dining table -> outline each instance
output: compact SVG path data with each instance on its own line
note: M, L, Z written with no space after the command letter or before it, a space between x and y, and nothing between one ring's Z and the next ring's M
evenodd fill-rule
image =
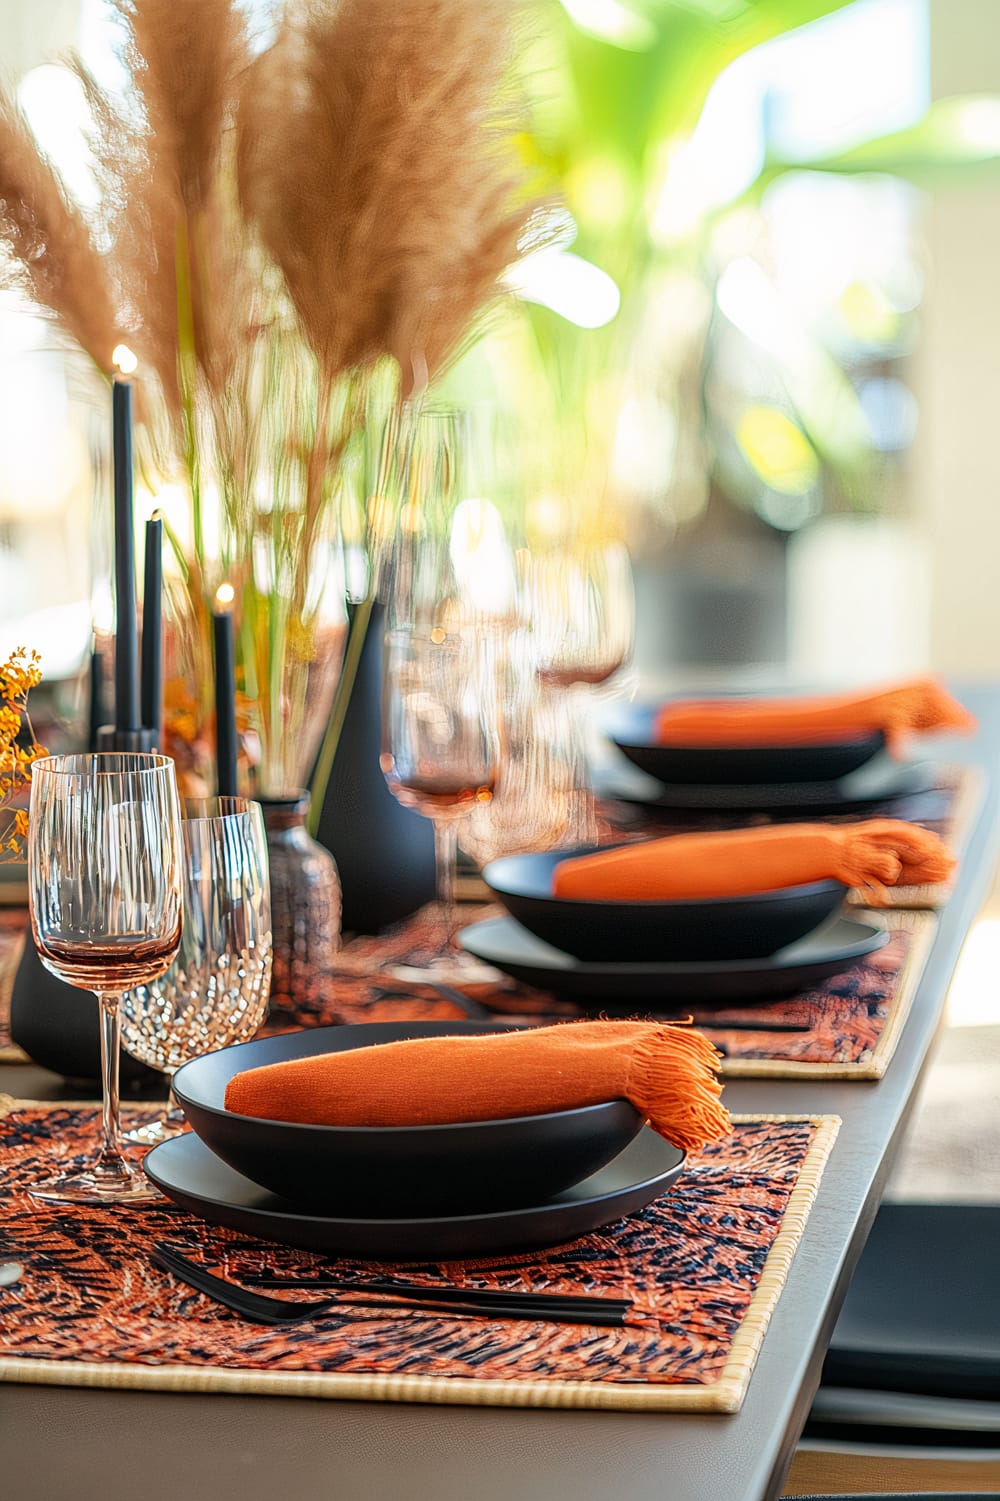
M732 1077L725 1085L725 1103L734 1114L839 1117L841 1123L738 1412L609 1411L364 1400L23 1383L0 1384L0 1493L12 1501L165 1501L226 1495L252 1501L636 1501L770 1501L781 1496L783 1480L818 1386L825 1350L904 1136L942 1021L947 993L962 947L995 877L1000 825L1000 685L956 683L953 690L978 718L973 736L934 738L928 754L977 771L982 792L977 817L967 834L954 887L940 909L933 941L895 1050L880 1078ZM80 1088L30 1063L0 1065L0 1091L24 1100L78 1098Z

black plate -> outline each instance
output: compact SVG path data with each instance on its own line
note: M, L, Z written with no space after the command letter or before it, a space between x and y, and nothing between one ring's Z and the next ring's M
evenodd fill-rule
M448 1217L330 1217L293 1206L233 1171L191 1133L173 1138L152 1149L143 1165L151 1181L169 1198L198 1217L264 1239L331 1254L396 1261L497 1256L568 1242L641 1209L665 1192L683 1170L684 1154L646 1126L616 1159L594 1175L542 1203L509 1211Z
M569 999L585 1009L635 1008L672 1009L694 1002L764 1001L796 992L842 971L888 942L888 931L871 924L840 918L766 959L697 963L635 963L601 964L581 962L543 942L511 918L506 917L474 923L463 930L460 943L471 953L525 983Z
M822 744L757 746L672 746L653 742L653 729L657 707L630 705L618 708L605 727L610 739L631 762L666 784L716 785L835 781L857 770L885 748L885 737L881 731L839 739Z
M887 754L881 754L853 773L837 781L721 785L665 784L625 764L608 771L598 789L600 796L671 811L688 810L725 812L772 811L783 813L841 813L922 793L933 787L936 770L932 762L898 763Z
M552 896L553 868L569 856L569 852L552 851L507 856L488 863L481 872L485 883L523 926L553 946L582 960L606 962L625 952L635 962L749 958L772 954L818 927L841 905L847 889L841 882L826 880L741 896L698 900L587 900Z
M183 1065L174 1076L174 1091L194 1131L233 1169L286 1199L342 1214L421 1213L450 1214L536 1203L595 1172L621 1152L643 1125L641 1114L624 1098L569 1110L502 1120L408 1127L350 1127L303 1125L239 1115L224 1108L225 1087L236 1073L259 1066L411 1038L467 1035L509 1030L500 1019L495 1023L474 1021L381 1023L315 1028L225 1048Z

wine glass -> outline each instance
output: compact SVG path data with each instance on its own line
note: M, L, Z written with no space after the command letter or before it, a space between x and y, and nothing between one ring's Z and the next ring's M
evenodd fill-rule
M574 739L569 732L569 719L560 700L541 681L537 671L534 637L525 623L506 636L501 689L504 706L500 771L492 803L477 805L459 828L460 847L481 867L493 859L509 854L555 849L565 842L574 806L576 773Z
M491 800L498 773L498 739L489 645L472 622L451 621L449 626L388 630L384 648L383 745L380 763L389 787L400 803L432 819L434 832L438 945L441 952L430 967L441 979L449 972L468 978L482 967L455 947L458 921L455 893L458 824L475 808Z
M458 823L476 807L489 802L498 776L500 714L499 669L501 646L497 617L483 605L495 597L481 582L483 560L470 542L469 504L481 521L483 502L462 502L463 413L436 410L409 414L399 472L400 507L386 600L386 631L384 640L381 768L397 801L431 819L434 827L439 955L431 967L440 978L448 971L467 978L483 968L456 947L455 877Z
M522 612L530 621L535 642L536 668L541 682L557 696L555 702L568 715L575 770L573 778L574 790L565 843L577 846L597 844L598 836L594 795L590 783L588 741L594 691L614 680L631 656L634 631L634 599L630 560L624 544L612 541L581 541L575 545L526 553L522 558Z
M121 1152L118 1077L121 996L129 987L152 982L167 970L178 951L182 922L182 841L174 762L163 755L107 752L42 758L32 768L28 840L29 906L33 939L43 965L64 982L97 995L100 1004L103 1138L98 1154L81 1169L35 1185L29 1192L41 1201L93 1204L157 1202L161 1196Z
M164 975L124 992L121 1002L121 1040L126 1052L172 1079L178 1067L196 1056L253 1038L265 1018L270 988L272 945L266 836L261 805L239 796L185 800L181 827L184 847L183 931L177 957ZM172 1094L165 1116L125 1132L125 1140L152 1146L184 1129L184 1117Z

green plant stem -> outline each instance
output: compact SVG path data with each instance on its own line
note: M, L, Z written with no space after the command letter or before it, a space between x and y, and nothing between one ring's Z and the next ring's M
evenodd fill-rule
M185 584L190 580L190 567L187 561L186 555L180 540L177 534L168 521L162 510L158 510L156 514L160 517L163 523L164 534L171 548Z
M315 837L318 829L325 792L329 781L357 675L374 604L374 597L370 595L356 606L350 628L341 671L336 690L329 720L310 781L311 800L307 820L308 831Z

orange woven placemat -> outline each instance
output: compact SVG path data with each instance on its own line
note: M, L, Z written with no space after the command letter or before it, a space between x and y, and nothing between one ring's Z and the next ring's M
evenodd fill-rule
M316 1255L249 1239L172 1207L135 1210L38 1206L26 1189L96 1139L99 1113L93 1107L9 1102L0 1112L0 1257L15 1257L26 1269L20 1280L4 1289L0 1330L0 1379L32 1383L491 1405L735 1412L743 1400L766 1328L790 1268L840 1123L836 1117L739 1117L729 1138L693 1158L668 1192L648 1208L567 1245L496 1262L408 1267L405 1274L422 1281L627 1295L635 1303L625 1329L445 1317L428 1311L343 1308L323 1319L287 1328L254 1326L152 1267L147 1256L155 1240L166 1239L235 1281L260 1266L307 1279ZM402 1268L340 1261L338 1274L398 1275Z
M881 1076L892 1056L924 966L937 921L932 913L901 911L857 914L890 930L888 945L803 992L747 1003L678 1005L656 1015L690 1016L724 1054L723 1073L763 1077L807 1075L867 1079ZM338 971L326 994L296 1012L271 1015L267 1033L305 1026L420 1020L446 1021L477 1014L509 1022L543 1024L584 1015L575 1004L501 975L495 984L464 985L469 1011L428 983L396 978L395 967L418 968L432 954L436 931L427 914L419 914L384 937L355 939L339 955ZM499 909L477 910L476 918Z

